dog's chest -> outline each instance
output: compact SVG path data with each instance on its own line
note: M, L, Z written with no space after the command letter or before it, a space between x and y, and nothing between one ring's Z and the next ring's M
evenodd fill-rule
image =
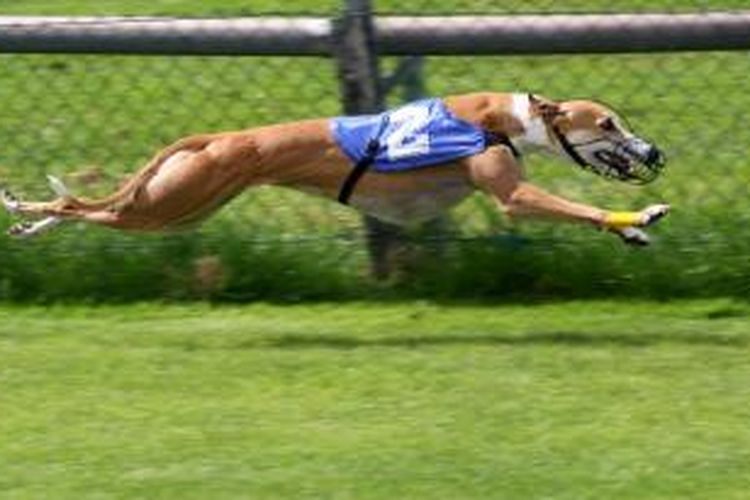
M400 225L407 225L436 218L469 196L475 190L463 176L440 176L433 178L426 176L420 179L409 179L409 182L401 182L395 177L399 174L386 174L385 179L375 179L375 182L362 182L352 197L351 205L368 214L385 221Z

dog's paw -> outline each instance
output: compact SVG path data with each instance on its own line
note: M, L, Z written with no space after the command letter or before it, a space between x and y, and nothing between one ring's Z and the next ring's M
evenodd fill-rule
M2 189L0 192L0 200L5 208L9 213L14 214L18 213L20 208L20 202L16 196L6 189Z
M623 242L629 245L642 247L650 244L651 240L648 234L644 231L635 227L628 227L612 231L620 237Z
M640 227L647 227L654 224L664 217L668 214L670 210L670 206L667 204L656 204L650 206L646 208L640 212L642 218L641 221Z
M61 223L63 219L56 217L48 217L46 218L35 222L27 221L16 223L7 230L7 235L17 238L27 238L41 234L47 231Z
M26 237L30 235L29 233L33 227L33 223L27 221L14 224L6 231L9 236L20 238Z

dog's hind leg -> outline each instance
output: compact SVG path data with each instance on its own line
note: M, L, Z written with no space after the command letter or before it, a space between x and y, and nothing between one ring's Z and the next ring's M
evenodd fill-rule
M15 224L8 229L8 234L15 237L23 238L35 236L46 232L65 221L61 217L50 216L35 222L26 221Z
M0 202L9 213L21 215L38 215L46 213L45 211L54 211L60 209L63 204L68 203L77 205L83 203L73 197L65 185L56 177L49 175L47 177L51 188L57 194L59 198L52 202L22 202L7 189L0 190Z
M2 203L11 213L65 219L76 219L121 229L144 230L168 229L206 216L250 185L259 182L259 156L253 137L247 134L235 133L187 138L164 150L114 194L98 200L89 200L73 197L59 180L50 177L50 185L59 197L51 202L22 202L7 192L2 193ZM39 227L27 224L16 226L10 234L19 236L33 234L54 225L49 221Z
M50 202L22 202L6 189L0 190L0 202L9 213L15 215L38 217L43 216L44 218L33 221L26 220L15 224L6 231L8 235L21 238L35 236L46 232L62 223L67 219L76 217L75 211L84 207L85 203L73 197L61 181L53 176L47 176L51 187L60 198Z
M119 228L149 230L154 230L174 228L204 218L251 185L262 182L260 158L255 140L248 133L218 134L201 149L178 151L167 159L156 173L140 185L135 195L110 213L91 213L85 219Z
M177 152L197 150L203 147L212 140L212 136L204 135L185 138L162 150L115 192L106 197L98 199L87 199L73 196L61 180L53 176L47 176L51 189L57 194L58 198L48 202L29 202L21 201L6 189L0 190L0 201L9 213L22 215L74 217L84 211L92 211L109 208L119 203L124 203L137 194L140 188L161 169L165 162Z

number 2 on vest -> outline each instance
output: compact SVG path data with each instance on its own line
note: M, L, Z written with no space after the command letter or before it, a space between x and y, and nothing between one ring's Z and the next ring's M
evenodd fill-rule
M420 105L408 105L390 114L390 121L393 127L385 142L388 157L393 160L429 153L430 148L429 137L427 127L430 117L430 112L428 108Z

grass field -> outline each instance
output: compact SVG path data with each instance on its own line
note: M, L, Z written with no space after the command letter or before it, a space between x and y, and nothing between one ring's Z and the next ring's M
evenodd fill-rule
M749 304L721 300L662 303L590 301L561 304L486 306L419 302L230 307L146 305L111 307L0 308L0 498L371 498L742 499L750 489L750 384Z
M262 498L745 499L750 488L750 306L745 300L750 284L746 153L750 131L745 125L747 53L698 53L575 57L428 58L426 75L427 92L437 95L483 89L532 90L558 98L592 96L617 104L642 131L669 151L671 165L664 181L640 191L595 180L556 162L533 162L532 178L561 195L620 208L663 199L675 203L675 213L658 228L656 245L644 253L622 248L617 241L582 229L509 223L478 198L457 208L445 247L422 245L417 268L406 280L376 286L368 280L358 216L340 207L276 190L262 190L242 198L198 231L166 236L129 236L73 225L32 243L0 239L0 423L0 498L156 498L183 499ZM0 179L28 197L47 196L43 173L66 175L78 193L103 193L162 145L188 133L339 113L340 106L334 65L323 59L4 55L0 89ZM251 2L33 0L0 3L0 14L232 15L276 11L334 14L340 2L303 0ZM414 2L420 12L699 10L709 3L689 0L477 2ZM154 297L180 300L197 297L232 301L281 300L240 306L143 302ZM611 297L603 300L527 304L529 297ZM380 12L404 11L403 2L375 1ZM137 301L134 305L69 305L76 301ZM745 7L745 0L711 2L712 9ZM75 183L77 173L100 171L95 183ZM677 300L675 296L740 296L740 299ZM396 300L415 296L448 298L445 302ZM68 305L13 306L10 300ZM633 296L662 298L659 302L632 300Z

